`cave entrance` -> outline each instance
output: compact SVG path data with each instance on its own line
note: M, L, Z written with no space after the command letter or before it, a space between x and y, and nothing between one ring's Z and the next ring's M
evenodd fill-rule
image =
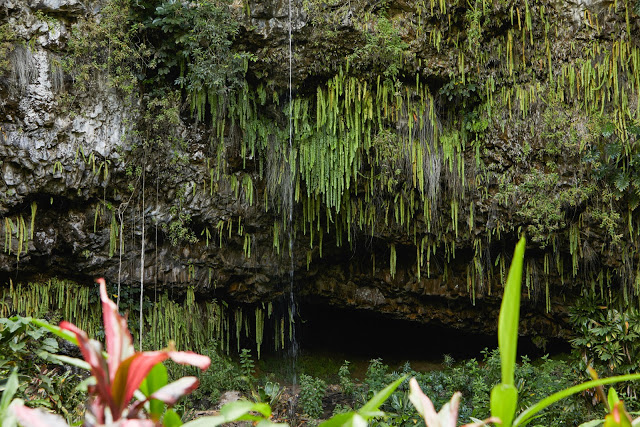
M299 307L302 320L298 332L302 363L306 357L323 360L329 365L339 366L345 360L351 361L357 377L363 377L369 361L378 357L393 370L399 370L408 361L413 369L420 371L442 369L445 355L449 355L456 361L474 358L482 361L484 349L494 350L498 345L496 333L488 334L467 331L433 323L427 324L412 321L395 319L370 311L347 309L315 304L304 303ZM520 337L518 353L534 359L548 353L553 354L566 353L571 349L565 341L551 339L544 350L535 346L529 337Z
M345 309L322 305L305 304L300 309L302 320L299 334L301 352L306 353L334 354L343 357L347 360L370 360L376 358L382 358L384 362L392 367L410 361L415 370L421 368L417 364L427 369L439 368L444 359L444 355L449 355L456 360L482 357L481 351L486 348L491 349L497 347L497 337L490 335L472 333L436 324L425 324L411 321L395 319L371 311Z

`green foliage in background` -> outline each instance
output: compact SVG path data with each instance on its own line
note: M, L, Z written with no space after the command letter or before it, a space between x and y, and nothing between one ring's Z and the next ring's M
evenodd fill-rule
M10 318L0 318L0 391L5 391L8 386L10 374L16 371L17 387L15 397L25 399L31 407L42 407L61 415L70 423L74 423L82 418L84 411L84 404L86 397L86 386L83 387L81 383L86 377L62 365L50 355L60 353L58 341L44 328L34 326L29 317L14 316Z
M640 312L636 307L623 305L618 301L606 303L604 299L591 294L585 294L569 309L570 319L575 335L571 342L574 349L575 357L579 372L586 372L586 367L591 366L603 377L636 373L640 372ZM629 383L616 388L631 409L640 408L637 398L638 386L634 383Z
M323 410L322 401L326 391L326 384L323 380L304 374L300 375L300 390L298 402L303 412L313 418L319 418L322 414Z
M16 40L16 35L14 31L10 27L9 23L5 23L0 26L0 75L4 74L10 71L9 55L13 48L13 45Z

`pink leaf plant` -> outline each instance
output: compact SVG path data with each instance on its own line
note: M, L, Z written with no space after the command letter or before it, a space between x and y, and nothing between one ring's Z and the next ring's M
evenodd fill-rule
M191 352L175 351L172 345L166 350L140 352L134 350L132 337L128 329L126 319L119 314L116 304L109 299L104 279L96 279L100 287L107 356L104 358L101 343L88 337L85 331L66 321L60 322L60 328L71 332L75 335L83 357L90 367L95 384L89 387L90 401L83 426L149 426L160 425L158 419L160 414L152 414L151 420L143 409L145 402L154 398L171 406L181 397L193 391L199 384L197 377L184 377L160 388L141 400L132 401L134 394L155 365L169 359L184 365L193 365L205 371L211 363L209 357ZM44 412L19 404L12 407L20 423L27 427L43 425ZM49 426L66 424L51 423L50 413L49 418Z

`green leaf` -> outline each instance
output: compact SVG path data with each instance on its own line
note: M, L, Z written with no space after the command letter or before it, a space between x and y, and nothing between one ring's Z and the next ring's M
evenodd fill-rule
M26 341L21 341L17 342L11 341L9 344L10 349L14 352L17 352L26 346Z
M617 402L620 400L617 394L617 393L613 387L612 387L610 388L609 389L607 398L608 404L610 409L613 409Z
M615 125L611 122L607 122L603 127L601 131L602 136L606 138L612 136L615 130Z
M318 427L339 427L352 425L352 420L355 415L357 415L355 411L350 411L350 412L338 414L323 422Z
M49 358L62 363L62 364L66 364L84 369L90 372L91 368L88 362L83 360L67 356L54 354L49 354L48 357Z
M622 192L626 190L629 186L630 182L629 176L621 170L616 176L614 183L618 191Z
M193 420L182 425L185 427L215 427L224 423L229 422L223 415L213 416L203 417Z
M491 415L502 419L502 427L510 427L514 418L517 407L518 394L517 389L512 384L498 384L492 389L490 399Z
M0 422L2 418L18 388L19 385L17 371L16 367L12 372L8 380L5 388L0 399Z
M67 330L63 330L59 327L51 324L44 320L40 319L31 319L31 323L44 328L51 332L55 335L72 343L78 345L77 339L73 333Z
M408 375L404 375L389 385L379 392L370 400L357 412L361 414L371 412L378 411L381 405L386 401L402 382L406 380L407 376Z
M600 426L605 422L602 420L594 420L590 421L580 424L579 427L595 427Z
M168 384L168 375L166 367L161 363L157 363L151 370L140 386L140 390L147 398L156 391ZM165 405L162 401L155 399L150 399L150 414L154 420L158 420L163 413Z
M627 381L640 380L640 374L629 374L625 375L611 377L590 381L562 390L543 399L534 405L528 408L519 415L515 420L513 424L515 426L524 425L531 421L536 414L549 406L562 399L569 396L583 391L592 388L602 385L611 384Z
M521 283L525 246L525 239L523 236L516 246L513 259L506 282L498 323L498 341L500 352L501 364L502 384L514 386L514 377L517 348L519 315L520 309Z
M180 416L179 416L175 410L171 409L167 410L163 418L163 426L166 427L177 427L182 425L182 421Z

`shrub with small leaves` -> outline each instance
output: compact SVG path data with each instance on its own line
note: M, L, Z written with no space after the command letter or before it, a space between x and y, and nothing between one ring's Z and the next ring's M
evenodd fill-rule
M251 352L249 349L243 348L239 356L240 358L240 365L242 369L243 373L246 377L251 378L254 372L255 365L253 360L251 356Z
M300 378L300 387L299 402L303 412L313 418L319 418L322 414L323 410L322 405L322 399L326 390L326 383L321 379L302 374Z

